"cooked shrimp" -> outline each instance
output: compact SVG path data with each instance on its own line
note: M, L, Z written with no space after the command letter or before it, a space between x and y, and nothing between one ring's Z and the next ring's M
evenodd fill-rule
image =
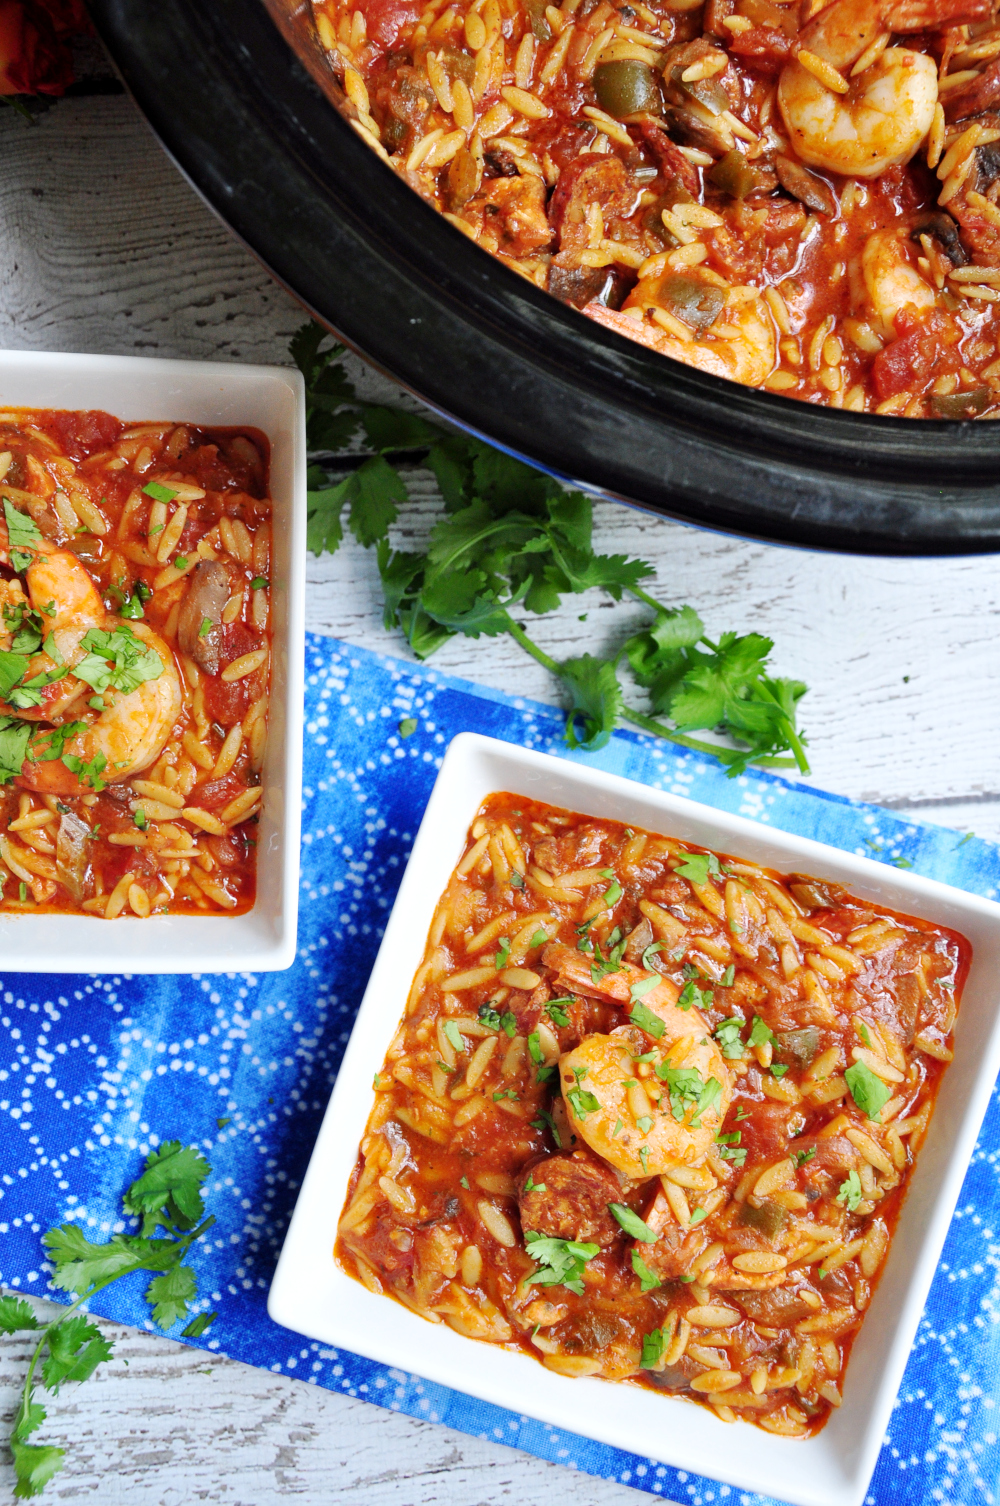
M96 775L106 784L126 778L152 764L159 755L180 712L182 701L179 677L173 655L161 638L144 623L124 624L108 613L86 570L73 554L43 542L24 547L33 557L25 572L29 603L42 617L54 654L43 650L31 656L25 681L67 669L63 677L37 688L42 705L10 708L21 719L50 722L84 720L90 724L60 746L60 756L46 758L52 734L46 730L35 737L17 783L43 793L71 795L84 793L86 786L66 761L88 766L91 786ZM100 693L103 706L93 718L83 703L93 700L93 686L71 672L91 650L84 640L93 629L114 633L118 628L140 640L159 659L159 667L133 689L120 690L111 685Z
M31 656L26 679L53 673L61 666L72 667L83 656L82 639L90 629L104 625L107 615L103 602L90 577L77 558L68 551L46 545L36 551L25 575L30 603L46 626L46 641L51 637L59 660L43 650ZM14 713L23 719L49 721L67 714L77 701L91 692L85 683L68 673L60 679L39 687L40 705L15 709Z
M676 1165L701 1162L726 1115L732 1095L732 1076L700 1010L679 1008L677 988L667 980L627 964L593 982L588 958L559 943L546 948L543 959L554 971L561 984L578 993L610 1000L629 1012L634 1006L632 992L637 984L647 989L638 996L642 1006L664 1024L658 1037L647 1031L642 1055L652 1041L654 1075L638 1079L633 1063L634 1041L641 1026L620 1027L609 1034L589 1036L560 1060L564 1100L574 1128L594 1151L633 1180L656 1175Z
M937 68L933 58L905 48L886 48L856 77L850 77L851 68L895 19L892 7L881 7L870 0L835 0L800 32L800 47L843 76L847 92L836 92L795 59L784 67L778 83L778 104L796 154L806 164L853 177L874 178L890 166L906 163L913 157L930 127L938 97Z
M686 340L655 324L640 322L625 312L616 312L594 302L583 311L596 321L671 358L704 372L746 385L760 386L775 366L776 342L774 327L762 298L753 289L731 289L728 303L718 318L706 331ZM641 282L623 306L639 306L642 295Z
M905 232L888 229L878 231L869 236L862 252L861 265L866 291L874 312L889 336L894 336L893 319L906 306L921 310L930 309L936 305L936 292L911 261Z
M125 779L153 764L161 752L181 711L182 699L178 673L170 649L154 631L143 623L129 623L129 629L153 651L160 661L160 672L125 694L107 689L102 696L106 706L85 730L67 741L59 759L37 762L29 755L17 782L26 788L50 794L78 794L86 792L87 782L67 767L66 758L78 759L95 770L105 784ZM113 629L118 620L109 618L107 628ZM38 738L44 752L45 733Z
M658 1175L677 1165L692 1165L703 1160L724 1119L731 1097L731 1078L718 1049L706 1032L704 1020L687 1023L687 1033L664 1047L654 1047L654 1075L643 1080L636 1076L631 1050L636 1032L628 1027L588 1037L559 1060L563 1094L573 1126L593 1151L635 1181Z

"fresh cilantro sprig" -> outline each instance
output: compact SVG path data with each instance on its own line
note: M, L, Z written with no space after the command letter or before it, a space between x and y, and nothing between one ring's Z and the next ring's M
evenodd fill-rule
M537 1268L526 1280L525 1284L563 1285L580 1296L583 1292L582 1277L586 1263L598 1254L600 1247L595 1243L570 1241L526 1231L524 1236L527 1253L537 1264Z
M707 638L701 618L692 607L667 608L641 587L656 572L643 560L594 552L591 500L475 438L453 434L409 412L365 402L356 393L341 363L345 347L326 343L326 331L310 323L296 333L288 347L306 382L308 447L317 461L308 469L307 542L312 553L335 552L344 538L344 519L361 545L375 548L383 589L385 626L402 632L416 656L424 660L452 636L508 636L562 683L569 700L564 737L571 748L595 750L606 744L616 726L625 722L721 761L733 777L753 764L810 771L796 717L805 684L769 674L772 640L755 633ZM652 620L607 657L585 654L559 662L531 639L521 618L555 611L564 597L596 587L620 602L626 590L651 610ZM435 475L446 508L421 554L393 549L388 534L408 496L399 465L420 463ZM649 695L649 713L626 704L623 673ZM693 739L689 733L701 729L723 734L730 745Z
M27 1301L10 1295L0 1296L0 1333L30 1332L38 1334L9 1437L16 1475L15 1498L36 1497L63 1466L65 1451L59 1447L28 1442L46 1420L46 1409L36 1398L36 1384L55 1395L64 1381L84 1381L113 1353L111 1344L91 1320L76 1310L93 1295L120 1278L140 1270L155 1273L144 1295L155 1323L166 1330L187 1317L198 1289L195 1272L183 1262L191 1245L216 1222L213 1216L204 1217L203 1184L211 1169L199 1151L170 1140L149 1155L142 1174L123 1195L124 1211L142 1221L139 1234L116 1234L106 1243L94 1243L76 1224L63 1224L42 1236L53 1268L52 1285L76 1298L53 1322L42 1325ZM183 1329L183 1337L198 1337L208 1328L216 1315L201 1312Z

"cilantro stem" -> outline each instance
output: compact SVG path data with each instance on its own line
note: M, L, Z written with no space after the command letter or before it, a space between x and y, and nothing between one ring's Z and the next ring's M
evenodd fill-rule
M787 715L783 715L781 721L788 742L794 754L796 763L800 772L807 774L811 771L806 754L798 733ZM763 676L758 683L759 693L774 703L780 706L779 699L765 678Z
M560 678L561 672L560 665L549 655L531 640L521 627L511 619L508 625L507 631L523 649L527 652L543 667L555 676Z
M683 733L667 727L655 719L623 706L621 717L648 732L672 741L689 749L713 756L725 765L730 765L745 757L742 752L692 738ZM748 760L754 765L767 768L790 769L796 766L795 760L775 757L757 756ZM808 766L802 771L808 773Z

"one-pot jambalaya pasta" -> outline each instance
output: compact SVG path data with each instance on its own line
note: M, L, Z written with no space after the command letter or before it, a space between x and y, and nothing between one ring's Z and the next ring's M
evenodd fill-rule
M878 1281L945 1066L971 948L956 932L854 898L838 885L776 872L665 837L499 793L485 801L441 901L395 1037L375 1078L375 1098L340 1221L336 1258L368 1287L465 1336L528 1353L561 1376L597 1376L674 1394L791 1438L816 1432L841 1401L849 1352Z
M0 911L75 911L101 917L244 912L255 902L257 824L268 707L270 559L269 443L252 429L207 429L169 422L124 424L104 412L0 411Z
M908 417L965 418L1000 414L1000 204L1000 29L988 0L560 0L312 0L317 32L357 130L401 176L466 234L518 272L608 328L708 373L817 404Z

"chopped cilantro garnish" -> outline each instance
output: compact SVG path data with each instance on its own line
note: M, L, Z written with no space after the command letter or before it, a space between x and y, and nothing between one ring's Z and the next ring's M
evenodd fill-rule
M456 1052L461 1053L467 1049L467 1044L458 1026L454 1020L449 1019L443 1023L443 1033Z
M715 1028L714 1035L724 1057L729 1060L740 1060L746 1057L740 1033L744 1022L740 1017L732 1017L724 1020Z
M677 1122L682 1122L689 1109L693 1108L691 1127L698 1127L702 1114L710 1107L718 1108L721 1103L721 1084L712 1076L705 1082L695 1068L677 1068L664 1064L656 1068L656 1075L667 1085L672 1115Z
M500 1016L500 1028L512 1039L517 1033L517 1020L512 1011L506 1010Z
M250 590L266 589L269 584L268 578L261 576L256 576L250 581Z
M168 504L177 496L177 491L164 484L155 481L151 481L142 488L144 494L161 503Z
M892 1090L863 1062L858 1061L852 1064L844 1073L844 1078L855 1102L870 1120L879 1121L882 1108L892 1095Z
M714 853L694 854L685 854L684 861L673 871L680 876L700 886L707 883L709 875L718 876L720 872L718 860Z
M513 1089L494 1091L492 1095L493 1102L498 1102L504 1099L517 1100L519 1096Z
M641 1116L637 1118L637 1125L643 1136L647 1136L652 1127L653 1121L649 1116Z
M630 1020L655 1039L659 1039L663 1034L665 1027L664 1021L646 1006L639 1002L634 1002L629 1012Z
M500 938L498 950L495 955L494 962L495 969L498 971L505 969L508 965L511 943L510 939L505 936Z
M651 960L655 954L666 949L666 943L659 941L651 944L643 950L642 959L642 967L649 972L653 970Z
M460 1179L460 1184L465 1190L470 1190L470 1185L466 1176L464 1174Z
M769 1043L774 1044L777 1038L760 1016L755 1014L747 1044L752 1047L762 1046Z
M577 1119L584 1119L591 1113L597 1112L600 1107L598 1099L590 1092L577 1087L568 1091L565 1095Z
M661 1281L642 1259L638 1249L633 1249L631 1256L631 1262L634 1273L640 1278L641 1292L645 1293L662 1285Z
M23 880L19 884L19 898L22 903L26 902L28 897L28 890L27 885Z
M183 570L187 568L189 561L187 557L182 555L177 555L173 562L174 569Z
M525 1182L523 1190L526 1193L534 1191L543 1192L548 1191L545 1184L539 1184L534 1182L532 1173L529 1174Z
M140 831L145 832L148 827L148 821L146 813L142 806L137 806L133 814L133 820L135 825Z
M525 1284L563 1285L579 1295L583 1294L582 1277L585 1265L598 1253L600 1248L597 1244L571 1241L549 1237L526 1230L524 1237L528 1256L537 1262L537 1268L533 1274L526 1278Z
M852 1169L842 1184L836 1197L836 1201L844 1205L849 1212L856 1211L864 1195L858 1172Z
M551 1113L539 1109L537 1118L531 1121L532 1127L541 1130L548 1129L551 1134L557 1149L562 1149L562 1140Z
M36 548L44 542L42 534L32 518L11 505L5 497L3 503L10 549L9 554L11 567L19 574L26 570L34 558Z
M770 1073L774 1078L779 1079L785 1075L789 1069L787 1064L772 1063L769 1068Z
M81 660L74 665L73 673L101 694L113 688L127 695L145 682L157 679L164 673L164 666L158 654L123 623L110 632L100 629L89 629L80 643L86 652Z
M412 735L417 729L418 725L417 718L410 718L401 719L397 726L397 730L400 737L405 739Z
M612 1132L612 1138L616 1137L620 1133L623 1126L623 1122L619 1116Z
M702 1207L698 1206L692 1211L689 1222L689 1226L693 1226L704 1220L708 1215L707 1211Z
M211 619L207 616L203 618L198 630L198 638L206 638L213 630L214 625Z
M806 1150L800 1150L795 1152L796 1167L800 1168L813 1158L816 1153L816 1147L814 1146Z
M97 794L107 786L100 776L107 765L107 760L103 752L98 751L88 763L77 755L63 753L61 760L65 767L79 778L80 782L90 786Z
M613 879L603 896L603 904L608 909L613 908L621 897L623 892L621 887L617 880Z
M523 890L524 886L524 876L515 870L512 870L510 877L510 886L516 890Z
M484 1004L479 1007L478 1014L478 1021L492 1031L499 1031L501 1023L501 1017L499 1012L489 1004Z
M867 1026L864 1022L859 1020L857 1023L860 1036L865 1046L873 1050L873 1044Z
M547 932L543 929L539 928L534 934L529 942L529 949L533 949L546 943L549 940Z
M544 1056L541 1048L539 1032L537 1030L530 1033L527 1037L527 1044L532 1060L537 1064L541 1064L544 1060Z
M648 1175L648 1148L645 1146L640 1146L638 1153L639 1159L643 1169L644 1173Z
M659 978L655 976L648 976L639 979L630 986L630 997L633 1002L637 1002L659 984Z
M719 982L720 986L725 987L731 987L735 980L735 964L730 964L725 970Z
M641 1360L641 1366L645 1369L653 1369L662 1357L664 1347L664 1337L662 1329L657 1328L643 1336Z
M626 1205L619 1203L611 1203L607 1206L612 1215L624 1231L631 1237L645 1243L655 1243L659 1237L658 1233L650 1228L635 1212Z
M28 747L32 732L31 724L14 718L0 716L0 785L9 783L20 774L28 753Z
M679 1009L688 1010L693 1006L702 1010L710 1010L713 1006L713 993L711 989L701 989L694 980L689 980L685 985L680 994L677 1001Z
M569 1016L564 1006L574 1002L573 998L568 997L551 1001L545 1006L545 1010L557 1028L566 1028L569 1024Z
M621 971L622 959L627 939L622 937L617 926L606 942L610 949L606 958L598 942L593 942L594 959L591 964L592 981L597 984L607 975Z

